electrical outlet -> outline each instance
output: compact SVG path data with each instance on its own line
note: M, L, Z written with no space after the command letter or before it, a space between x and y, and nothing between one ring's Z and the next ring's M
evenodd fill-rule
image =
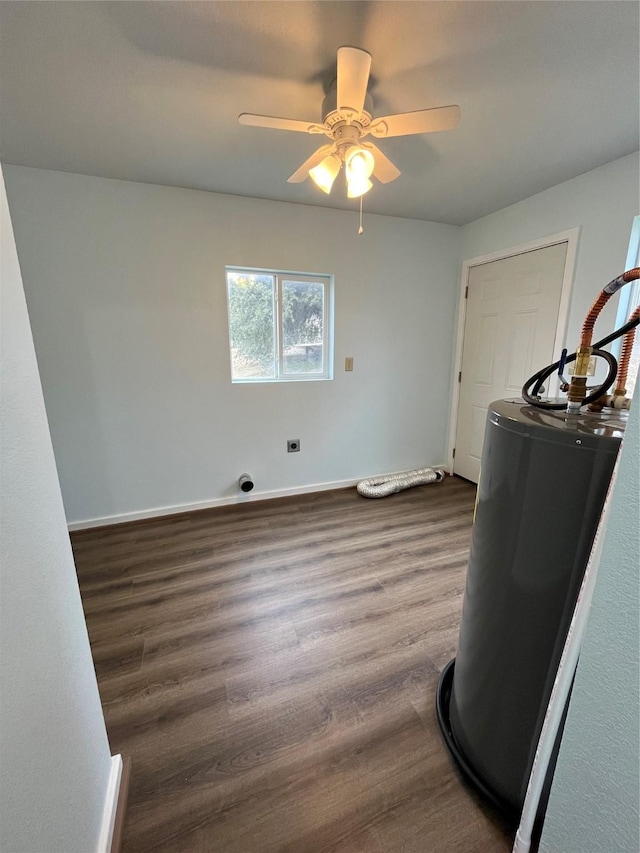
M346 357L345 360L345 371L348 372L352 372L354 368L354 361L353 357Z
M292 439L287 441L287 452L291 453L292 452L300 452L300 439Z

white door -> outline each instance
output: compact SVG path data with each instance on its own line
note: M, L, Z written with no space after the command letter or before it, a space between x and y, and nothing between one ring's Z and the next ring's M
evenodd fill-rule
M519 397L525 380L539 369L554 361L553 349L567 252L567 242L558 244L472 267L469 271L465 324L454 464L454 472L474 482L478 483L487 408L492 401L503 398Z

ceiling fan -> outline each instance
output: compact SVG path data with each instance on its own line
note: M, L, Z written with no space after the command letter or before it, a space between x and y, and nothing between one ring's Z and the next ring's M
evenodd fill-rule
M360 197L372 187L371 174L384 184L394 180L402 173L373 142L361 141L368 136L378 139L448 130L458 126L460 119L460 107L455 105L375 118L372 114L373 100L367 90L372 57L366 50L345 46L339 48L337 54L337 76L322 104L322 124L242 112L237 119L244 125L314 134L324 134L332 141L319 147L287 180L291 183L299 183L310 177L324 192L329 193L338 174L344 165L347 183L347 195L351 198Z

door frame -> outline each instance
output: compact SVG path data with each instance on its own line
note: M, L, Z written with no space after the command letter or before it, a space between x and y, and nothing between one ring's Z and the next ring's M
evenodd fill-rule
M457 324L452 392L447 449L447 463L450 473L454 473L454 451L456 439L459 407L460 385L459 378L462 362L467 301L465 295L471 269L478 266L562 243L567 243L567 251L554 339L553 352L559 354L565 340L576 261L580 227L578 226L561 232L484 255L474 257L463 261L462 266L458 304ZM551 384L550 393L557 391L557 379L554 388Z

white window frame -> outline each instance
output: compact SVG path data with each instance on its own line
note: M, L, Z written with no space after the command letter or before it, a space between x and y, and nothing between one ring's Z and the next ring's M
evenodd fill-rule
M640 280L635 280L624 286L619 292L619 299L615 325L615 329L619 328L627 322L631 313L640 302ZM629 246L625 266L625 271L640 266L640 214L633 219ZM620 337L611 343L610 350L618 360L620 356L624 337ZM638 391L633 385L638 379L633 380L629 377L627 383L627 389L630 396ZM640 327L637 327L634 345L634 353L639 345L638 340L638 331Z
M620 291L616 320L614 328L619 328L626 323L632 310L640 303L640 280L636 280L623 287ZM634 217L626 261L625 270L631 269L640 265L640 215ZM611 353L619 359L623 338L619 338L611 344Z
M334 277L330 274L318 274L228 265L225 269L225 286L227 298L227 326L229 343L230 372L232 384L263 384L289 382L309 382L333 380L333 335L334 313ZM259 275L272 276L275 281L274 310L274 351L275 377L233 377L233 359L231 349L231 333L229 311L229 300L228 273L245 273L249 275ZM323 336L322 340L323 362L323 372L297 374L284 372L284 358L282 304L282 286L284 281L305 282L323 285Z

